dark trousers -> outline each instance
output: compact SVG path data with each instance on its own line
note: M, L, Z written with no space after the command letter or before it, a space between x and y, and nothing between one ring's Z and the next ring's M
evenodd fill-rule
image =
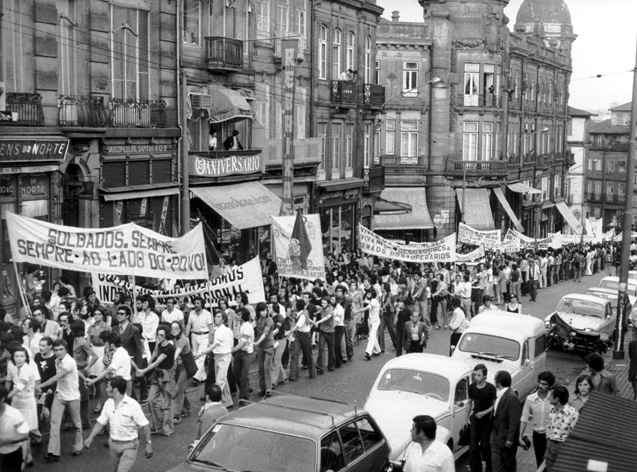
M547 269L547 278L546 283L547 281L547 287L551 286L552 285L553 277L554 266L548 266Z
M346 359L343 358L343 348L342 350L344 336L345 336L345 326L335 326L335 342L334 346L335 362L335 367L337 368L341 367L341 366Z
M420 342L413 342L407 350L406 348L406 352L407 354L412 353L423 353L423 346L418 343Z
M458 341L459 341L462 334L461 332L457 332L454 330L451 335L450 338L450 354L448 355L452 356L453 350L457 345Z
M517 463L516 459L517 447L517 443L509 447L499 447L495 444L491 444L491 455L493 472L517 472Z
M528 283L529 285L528 278L528 272L522 272L522 276L521 293L524 297L525 296L529 293Z
M482 303L482 298L484 291L483 289L477 288L472 288L471 294L472 310L472 316L474 316L478 314L478 310Z
M319 331L319 348L317 362L317 369L324 370L326 361L328 370L334 370L335 366L335 351L334 347L335 341L335 332L327 332Z
M235 381L239 387L239 398L245 400L249 400L249 387L248 380L251 357L252 356L245 351L239 351L234 355L233 364L233 373Z
M532 437L533 445L536 461L538 468L544 460L547 444L547 439L546 434L541 434L534 431Z
M401 327L397 326L396 333L396 357L398 357L402 355L403 351L403 345L404 327Z
M316 372L313 358L311 350L311 333L304 333L297 331L294 333L295 339L294 348L296 352L300 351L307 362L308 370L310 378L314 378L316 376ZM297 365L290 365L290 379L295 380L299 378L298 374L298 355L294 361Z
M215 364L214 357L214 353L209 353L206 357L207 366L206 373L206 379L204 385L204 391L202 397L206 395L206 393L210 387L216 383Z
M82 423L82 428L90 428L90 415L89 396L88 391L84 382L80 378L79 382L80 400L80 415Z
M488 415L480 419L476 419L473 414L470 418L470 468L471 472L482 472L482 460L486 463L486 472L492 472L491 447L489 443L489 439L491 431L490 419Z
M392 315L390 314L388 315L382 315L380 318L380 324L378 332L378 338L379 344L381 351L385 351L385 327L386 327L390 335L391 340L394 348L396 348L396 334L393 326L392 319Z
M536 300L537 296L537 287L539 283L539 282L534 280L530 280L529 283L529 289L530 299L532 300Z
M0 454L0 470L4 472L20 472L22 469L23 456L22 455L22 447L18 447L15 451L5 454Z
M439 302L439 297L432 297L431 300L431 308L429 317L432 325L436 325L438 323L438 319L437 314Z

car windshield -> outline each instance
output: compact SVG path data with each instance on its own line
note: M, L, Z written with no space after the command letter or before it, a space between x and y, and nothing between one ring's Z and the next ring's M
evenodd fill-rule
M519 357L520 346L518 342L510 339L492 335L476 333L469 333L462 338L458 347L459 351L472 353L480 355L497 357L502 359L515 360Z
M616 308L618 303L618 297L617 293L599 292L594 289L589 289L587 292L588 294L609 300L610 303L612 308Z
M429 395L437 399L444 401L448 401L450 388L449 382L446 378L432 373L415 370L405 369L389 369L383 375L380 381L377 389L384 391L404 391L422 395L424 396Z
M604 318L605 314L605 305L593 301L574 298L563 298L556 311L562 314L569 314L571 313L580 315Z
M619 281L603 279L600 283L598 287L611 289L617 291L619 290ZM633 296L637 296L637 285L632 284L628 283L627 286L627 291L628 295Z
M296 472L314 472L316 468L316 447L314 442L308 439L234 425L216 424L202 439L201 443L194 451L191 461L211 466L217 466L223 470L232 471L287 472L292 470Z

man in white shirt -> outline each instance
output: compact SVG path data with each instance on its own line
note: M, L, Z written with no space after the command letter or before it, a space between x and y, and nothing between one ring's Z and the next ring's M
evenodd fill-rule
M150 427L140 405L126 394L126 381L120 377L115 376L107 382L106 391L109 398L105 403L101 413L92 431L85 441L86 448L90 447L94 438L99 434L104 426L109 425L109 444L112 469L121 472L128 472L134 469L139 444L138 429L143 427L146 445L146 459L152 458L153 454Z
M118 333L109 333L106 340L113 354L110 365L97 377L86 382L88 385L92 385L104 378L117 377L122 377L126 382L126 394L129 396L132 391L131 366L131 359L127 351L122 346L122 342Z
M175 298L171 297L166 299L166 309L162 311L161 318L162 323L170 324L175 321L179 322L183 330L185 329L184 322L184 317L183 313L180 309L175 307Z
M408 446L405 452L404 461L404 472L455 472L455 466L453 454L447 445L436 439L436 434L437 426L435 421L431 416L425 415L414 416L411 432L412 441Z
M547 438L546 434L547 430L551 405L549 398L549 392L555 382L555 377L553 373L546 371L539 374L537 380L537 390L526 398L522 412L519 439L520 446L527 447L524 440L527 424L532 423L533 432L532 437L532 441L538 469L544 460L547 442Z
M44 336L49 337L54 340L62 338L62 330L60 326L56 321L52 320L47 320L44 314L42 307L38 306L31 306L32 318L40 323L40 331Z
M148 343L149 350L151 354L154 350L156 341L156 332L159 325L159 318L154 311L155 305L155 301L151 296L147 295L142 298L142 310L139 314L139 320L142 327L142 336Z
M381 350L377 338L377 334L380 323L380 303L377 298L377 294L372 286L366 291L366 298L368 302L367 306L357 312L360 313L369 310L368 324L369 326L369 333L365 356L366 360L371 360L372 355L376 356L380 355Z
M51 411L50 436L48 451L43 457L45 461L58 461L60 454L60 429L65 410L69 410L75 432L73 456L80 456L83 448L82 429L82 423L80 417L80 396L78 370L75 360L67 354L67 343L63 340L58 340L53 343L53 350L56 357L56 375L47 381L35 386L36 392L39 396L49 385L56 384L56 388Z
M36 319L28 318L23 321L22 325L22 329L25 334L23 338L23 344L33 353L39 352L39 343L43 336L40 332L40 324Z
M227 377L229 367L232 357L231 353L234 345L234 335L231 329L226 326L228 320L226 314L222 312L216 312L214 319L214 341L207 349L195 355L195 360L206 355L210 352L214 352L215 374L215 382L220 388L222 392L222 402L225 407L229 408L233 406L232 398Z
M186 331L186 336L191 335L192 343L192 348L193 356L206 350L212 341L212 333L213 321L211 313L204 308L204 300L198 297L193 300L195 309L190 314L188 325ZM197 384L206 380L207 374L204 365L205 357L200 357L196 359L198 369L193 378L193 382Z

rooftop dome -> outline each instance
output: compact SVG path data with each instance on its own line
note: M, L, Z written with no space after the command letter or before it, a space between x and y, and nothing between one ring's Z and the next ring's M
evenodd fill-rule
M568 25L572 25L570 12L564 0L525 0L518 10L516 24L543 23L555 23Z

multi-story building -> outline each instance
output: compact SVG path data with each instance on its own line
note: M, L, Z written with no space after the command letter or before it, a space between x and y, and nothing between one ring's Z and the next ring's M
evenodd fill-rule
M507 1L486 2L459 0L440 2L421 0L425 23L382 22L379 29L380 84L397 87L398 99L386 102L381 128L381 153L387 178L386 188L411 187L410 193L422 197L419 188L425 185L426 205L419 215L397 215L392 217L393 230L414 230L411 220L419 220L419 229L436 228L420 236L432 239L454 233L460 220L479 230L517 228L529 236L540 237L563 229L563 218L574 219L564 200L565 177L573 159L566 147L567 93L571 72L571 45L575 38L568 9L563 0L526 0L519 9L514 31L509 31L505 9ZM395 237L409 235L393 231ZM410 40L415 36L424 38L419 41Z
M587 205L585 192L586 186L586 164L588 161L588 152L590 145L588 132L590 119L595 114L569 106L568 113L568 119L567 144L569 149L573 156L574 164L569 168L567 176L566 195L567 203L576 218L582 223L589 213L589 209Z
M589 131L591 144L585 165L585 197L589 212L588 216L602 219L603 231L623 226L623 218L626 198L627 164L629 148L631 113L632 101L623 105L610 109L611 118L600 122L592 122ZM633 206L637 206L637 198L632 196Z
M177 121L177 92L178 74L175 35L177 19L175 3L156 0L122 0L107 2L72 0L9 0L1 3L0 80L3 84L0 129L0 207L2 216L0 262L2 275L0 304L10 311L15 310L18 293L4 220L7 211L51 222L80 227L107 227L119 222L134 222L172 235L172 222L178 212L179 174L177 157L180 133ZM50 270L46 275L49 282L60 274ZM80 273L69 273L77 281Z

